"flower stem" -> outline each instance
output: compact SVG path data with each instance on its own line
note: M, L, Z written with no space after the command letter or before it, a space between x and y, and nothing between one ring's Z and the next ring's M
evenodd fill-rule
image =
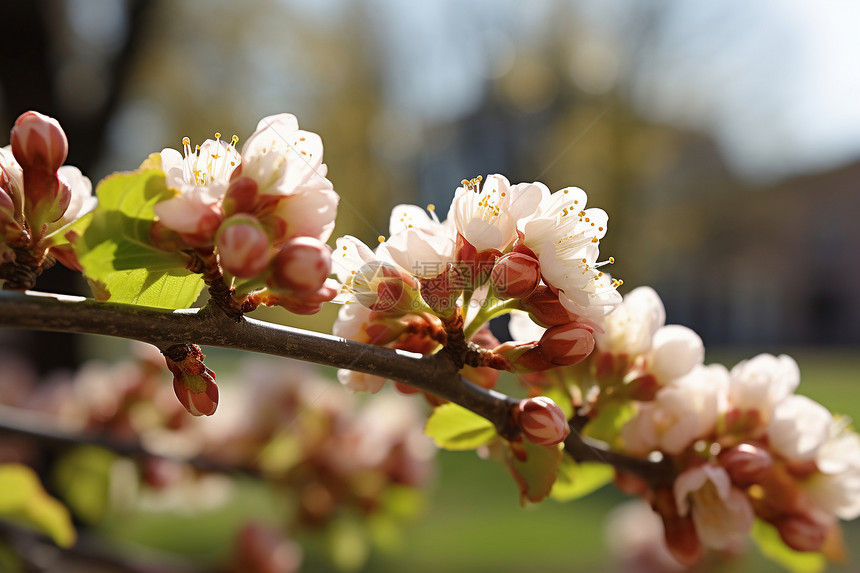
M465 336L466 340L470 339L479 329L480 327L491 319L506 313L518 307L519 299L511 299L506 301L484 306L472 320L465 329Z

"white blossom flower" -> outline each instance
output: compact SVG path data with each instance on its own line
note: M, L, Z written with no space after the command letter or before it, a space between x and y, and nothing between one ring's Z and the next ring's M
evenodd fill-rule
M702 340L695 332L688 328L680 325L668 325L660 328L655 332L652 341L652 346L647 359L647 368L656 378L660 383L665 384L688 373L703 363L705 351Z
M241 157L235 149L236 138L229 144L220 139L220 134L216 134L216 140L207 140L193 152L190 139L186 137L183 141L184 156L172 148L166 148L160 153L161 169L166 173L166 186L177 191L177 195L169 199L155 203L154 211L164 225L180 233L207 235L214 232L221 217L219 204L227 190L232 172L241 162Z
M451 221L440 222L435 213L435 206L429 205L428 212L414 205L397 205L392 211L390 219L390 237L378 248L377 253L380 257L391 260L415 276L426 278L433 278L445 271L448 264L455 261L455 230Z
M259 122L255 131L246 141L242 148L242 175L251 177L256 181L261 194L276 195L291 195L307 186L314 188L330 188L332 184L326 179L327 167L323 162L323 146L320 135L300 129L295 115L283 113L265 117Z
M659 390L654 401L641 403L638 413L622 428L621 435L626 450L637 455L646 455L655 449L674 455L680 453L697 439L704 438L714 430L718 418L721 395L725 393L728 382L728 371L721 365L698 365L687 374Z
M76 167L67 165L59 168L57 173L60 179L66 184L70 191L71 195L70 203L60 221L62 226L76 220L91 211L96 207L97 201L96 197L92 195L92 184L90 179L82 174L80 170Z
M650 350L654 335L660 327L664 326L666 317L663 304L658 294L651 287L643 286L635 289L624 296L622 301L605 319L603 323L604 332L595 332L595 340L599 349L604 352L634 356L645 353Z
M288 114L278 114L261 119L256 130L243 145L241 175L253 179L256 184L258 195L278 198L274 214L284 227L274 238L286 240L295 236L310 236L326 242L333 229L339 197L334 191L331 183L326 177L328 168L323 162L323 144L318 134L299 129L295 116Z
M829 431L833 418L830 412L823 406L805 396L799 395L790 395L775 406L767 432L771 449L789 460L798 461L806 461L815 459L819 450L829 437Z
M519 184L512 187L506 178L500 175L490 175L481 187L479 179L466 183L456 191L449 217L453 218L458 233L479 252L487 250L504 251L517 237L517 221L535 211L541 201L542 185L536 184Z
M607 274L598 270L605 262L598 262L599 242L606 232L608 217L602 209L595 208L585 209L587 197L583 190L571 187L549 194L544 185L533 184L542 198L534 213L525 216L518 222L524 245L537 254L541 268L541 272L546 283L559 291L559 300L568 311L582 317L599 321L623 301L616 289L622 282L613 279ZM607 262L615 261L611 257Z
M795 360L786 355L777 356L762 354L741 362L731 369L731 382L729 388L729 399L732 406L742 411L757 411L763 424L769 423L774 407L792 394L800 383L800 370Z
M734 541L741 539L750 532L754 519L753 509L746 495L740 490L732 486L728 473L722 467L708 463L687 470L677 477L673 488L679 515L684 516L691 513L699 537L705 546L716 549L725 549Z

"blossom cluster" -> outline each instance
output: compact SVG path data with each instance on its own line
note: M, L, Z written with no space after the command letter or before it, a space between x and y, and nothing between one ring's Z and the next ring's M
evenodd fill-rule
M465 338L492 354L478 365L532 372L573 364L589 355L604 317L622 300L616 289L620 282L599 270L599 243L607 231L607 214L599 208L586 208L587 196L581 189L570 187L551 193L542 182L512 184L500 174L463 181L455 193L446 220L440 221L432 204L426 210L413 205L397 205L391 212L388 238L380 237L380 244L373 250L353 236L337 238L332 264L341 286L341 300L345 303L333 332L351 339L428 354L439 348L457 327L465 325ZM490 318L517 308L548 329L536 338L500 346L484 326ZM355 389L377 391L385 380L342 371L341 380ZM484 376L484 386L492 384L495 378Z
M39 274L56 260L76 270L80 270L76 257L69 244L75 235L69 226L94 207L91 181L76 167L64 165L68 152L68 139L57 120L30 110L18 117L11 132L10 145L0 149L0 282L5 288L18 289L31 288Z
M167 186L174 191L174 196L157 203L154 208L157 219L151 231L153 243L163 249L194 252L205 260L215 258L219 268L230 278L230 286L243 294L256 292L262 303L282 306L295 313L307 314L317 312L323 303L335 297L337 291L328 279L331 268L331 249L324 243L332 233L339 198L326 176L321 138L317 134L299 129L296 118L288 113L263 118L239 151L235 148L237 135L227 144L219 135L192 150L189 138L183 139L184 155L173 149L163 149L154 164L165 172Z
M639 287L625 296L623 302L605 320L593 354L581 365L530 381L540 385L562 380L568 385L579 413L596 421L605 412L619 412L612 404L630 406L617 434L599 435L617 450L636 457L668 459L676 475L673 483L654 486L624 473L618 476L619 487L648 499L664 523L666 544L676 559L687 564L698 561L705 548L728 549L748 535L756 518L773 525L786 545L798 551L820 551L838 538L838 520L860 517L860 438L847 420L833 415L822 405L796 392L800 381L800 370L792 357L763 354L728 368L718 364L704 365L704 347L698 335L684 326L665 324L665 311L657 293L648 287ZM512 320L513 332L538 328L521 315Z

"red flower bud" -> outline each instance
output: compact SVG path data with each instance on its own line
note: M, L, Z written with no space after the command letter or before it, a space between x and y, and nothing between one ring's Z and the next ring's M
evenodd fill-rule
M534 321L544 327L548 327L566 324L577 320L577 317L564 308L558 298L558 295L545 285L538 285L531 294L522 300L521 304L523 310L529 312Z
M224 221L219 228L215 238L215 244L218 250L221 266L232 275L242 278L250 278L259 275L268 265L270 258L271 245L268 237L257 219L249 215L239 214L231 217Z
M522 431L525 437L534 443L544 446L550 446L562 442L570 433L569 425L561 408L550 399L544 396L539 396L532 398L521 400L514 411L514 422Z
M225 215L232 215L238 213L253 213L259 201L258 188L257 182L252 177L243 177L239 176L241 172L241 165L234 170L231 178L231 182L222 202L222 208Z
M322 288L331 271L331 248L317 239L310 237L295 237L281 246L273 261L270 285L277 290L287 291L300 295L315 293Z
M174 379L173 384L175 393L180 402L188 412L195 416L210 415L215 413L218 403L218 390L215 380L215 373L205 366L202 373L194 375L183 372L174 372Z
M57 120L34 111L28 111L18 117L11 132L11 145L13 154L20 165L26 170L30 169L42 171L49 173L55 173L64 163L68 153L68 141L64 132Z
M567 324L551 327L543 335L538 343L538 347L553 366L568 366L579 362L589 355L594 347L593 329L584 323L572 322Z
M497 295L503 298L523 298L532 293L540 282L540 265L536 258L517 252L512 252L504 255L497 260L491 274L491 280Z
M183 345L179 347L172 347L165 352L166 365L173 375L173 384L175 393L178 399L188 412L195 416L214 414L218 403L218 389L215 383L215 374L203 362L204 355L196 345Z
M774 463L769 451L751 444L743 443L719 453L719 462L725 469L735 484L742 488L758 483L767 478Z
M820 551L827 537L828 527L803 515L789 515L777 519L774 523L783 541L791 548L797 551L805 552Z

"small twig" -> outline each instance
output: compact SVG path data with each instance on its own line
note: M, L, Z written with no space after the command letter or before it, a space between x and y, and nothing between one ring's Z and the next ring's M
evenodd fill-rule
M198 469L211 472L228 473L257 474L253 469L223 464L201 457L180 457L161 454L147 450L138 440L119 440L108 434L88 431L75 433L68 431L43 414L18 408L0 405L0 434L19 436L62 448L85 445L96 446L128 457L153 457L190 465Z

